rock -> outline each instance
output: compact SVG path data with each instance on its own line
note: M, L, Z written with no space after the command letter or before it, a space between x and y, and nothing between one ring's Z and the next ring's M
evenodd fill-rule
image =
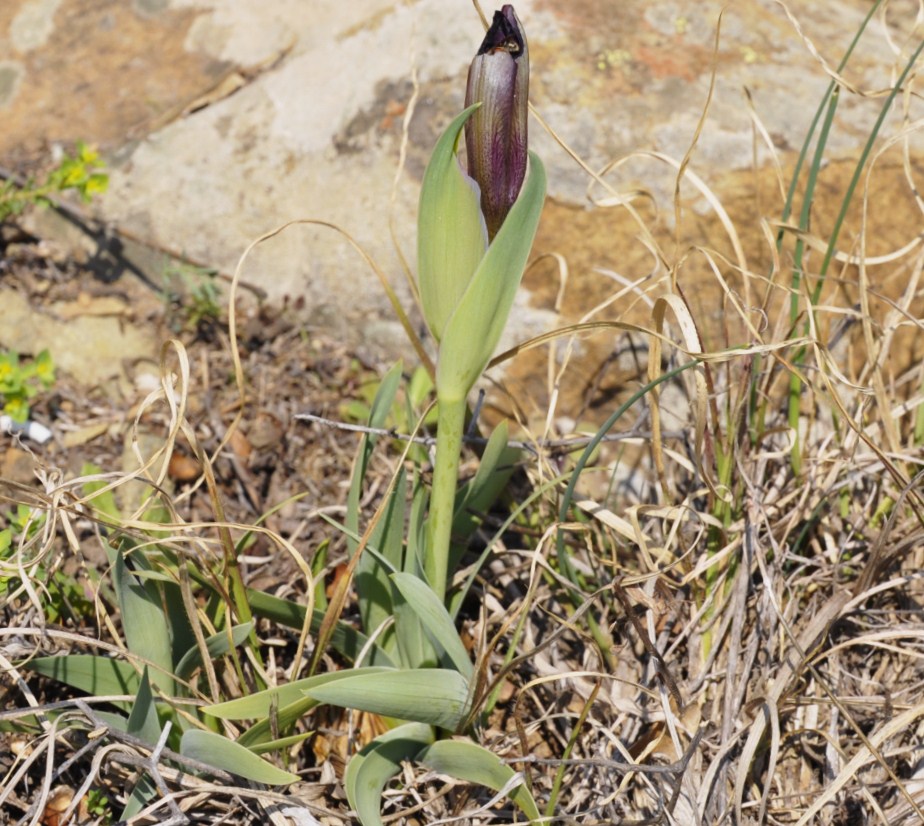
M153 333L143 327L122 323L118 316L82 315L82 310L89 310L92 314L98 306L112 307L108 303L80 306L79 301L65 312L65 318L49 314L33 308L23 294L7 289L0 289L0 304L4 309L4 322L0 327L0 347L23 353L35 354L46 348L50 350L55 367L65 371L85 385L94 386L122 373L124 360L156 356L159 345Z
M0 478L9 481L25 485L34 483L36 478L34 472L36 465L34 456L30 453L19 448L10 446L4 451L2 461L0 461Z

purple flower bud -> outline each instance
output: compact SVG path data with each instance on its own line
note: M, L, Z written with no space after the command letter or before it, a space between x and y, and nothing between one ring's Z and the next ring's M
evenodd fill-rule
M466 123L465 132L469 175L478 183L481 193L481 204L490 240L495 236L519 193L527 169L527 129L529 66L527 41L513 8L509 3L494 14L494 19L469 70L465 105L482 104Z

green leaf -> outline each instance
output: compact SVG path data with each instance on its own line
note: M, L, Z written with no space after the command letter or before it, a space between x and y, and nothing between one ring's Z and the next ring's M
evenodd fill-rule
M147 804L157 796L158 792L154 781L146 774L142 774L134 786L132 792L120 817L120 821L126 821L133 817L144 809Z
M152 582L143 582L129 570L123 553L115 552L113 576L128 650L133 654L156 669L151 682L169 696L174 696L176 690L172 672L173 660L169 624L156 583Z
M476 783L500 792L515 776L515 772L490 751L470 741L456 740L443 740L434 743L426 749L418 754L417 760L433 770L467 782ZM536 803L527 787L521 783L507 794L531 821L539 820L541 816Z
M377 437L366 433L361 440L359 452L353 471L347 501L347 513L344 521L348 529L354 533L359 535L359 507L367 468ZM399 360L382 378L371 407L368 423L371 428L382 428L394 403L402 373L403 365ZM351 557L358 545L355 540L348 539L347 546Z
M306 693L318 701L346 708L353 708L399 719L420 722L454 731L467 716L469 702L467 681L457 671L446 669L425 669L387 670L377 674L362 673L364 669L341 673L342 679L312 689Z
M487 249L487 231L481 211L479 187L461 170L456 154L458 142L465 123L480 103L466 109L452 121L439 139L433 151L422 182L418 218L418 280L422 310L429 329L438 343L443 338L445 329Z
M415 469L414 477L413 494L407 528L407 543L403 571L421 576L424 570L422 558L426 544L426 512L429 502L429 492L426 487L421 481L419 471Z
M378 628L393 615L392 592L388 569L371 553L364 552L358 563L354 581L363 628L369 632ZM402 565L405 510L407 491L406 475L401 471L376 526L369 538L367 545L378 549L382 557L398 571ZM394 638L394 632L389 630L380 643L391 653L392 647L387 640Z
M269 716L260 720L245 731L237 739L238 743L254 751L264 751L272 741L274 734L274 726L276 732L283 732L287 731L310 710L318 705L317 701L303 696L299 699L280 708L275 712L271 711Z
M318 675L261 691L244 697L218 704L204 707L203 711L218 718L233 720L267 718L274 707L280 709L303 699L306 690L322 686L330 682L334 682L359 673L374 676L379 674L392 673L394 669L379 667L366 667Z
M140 681L138 672L129 664L110 658L93 655L74 654L34 658L22 666L94 696L123 695L133 695L137 693Z
M389 582L389 586L393 591L394 627L399 655L402 667L411 669L435 667L441 665L439 652L433 645L425 632L419 616L408 603L407 598Z
M312 730L272 740L250 744L241 743L240 737L237 742L245 746L256 754L261 754L288 749L295 745L302 743L314 735L316 731Z
M230 645L227 632L222 631L205 639L205 644L209 658L214 659L227 655L231 649L231 643L235 647L242 645L250 634L254 626L253 621L232 626ZM193 646L182 657L176 667L175 673L178 679L186 679L192 674L194 670L202 665L202 657L198 646Z
M223 736L212 732L196 729L185 732L181 740L180 754L253 781L273 785L280 785L296 782L299 776L283 770L265 761L246 748Z
M135 735L152 747L156 746L162 731L159 721L150 684L147 667L145 667L134 703L129 716L126 730L128 734Z
M506 485L515 468L515 462L520 456L520 450L508 446L508 425L505 419L499 423L490 437L482 455L475 476L466 483L457 498L453 535L457 534L457 527L465 529L472 518L470 511L485 512L492 506Z
M458 401L464 399L485 368L498 344L514 301L536 232L545 197L546 177L543 165L535 153L529 152L530 170L519 196L473 275L448 322L440 346L436 383L439 400Z
M475 672L470 658L457 632L452 619L443 604L426 582L411 574L397 573L392 576L392 580L410 607L419 618L432 643L445 653L453 665L469 682Z
M482 455L475 476L465 484L457 496L457 503L453 519L452 534L454 541L450 551L449 570L456 570L466 549L467 540L482 522L482 515L488 512L506 488L520 455L520 450L508 446L508 429L506 421L502 421L494 430Z
M128 727L128 719L125 715L114 712L110 712L100 709L96 709L95 714L99 719L112 729L118 732L127 733Z
M434 385L431 376L425 368L419 366L412 372L407 389L408 403L412 409L421 409L426 403L429 396L434 390ZM413 416L408 415L408 421L412 421Z
M408 723L390 731L372 741L350 760L344 776L344 785L350 805L354 808L363 826L382 826L383 822L380 816L382 793L388 781L400 771L402 760L413 760L419 752L434 741L434 732L432 727L417 723Z
M30 408L26 400L21 397L15 397L9 399L4 406L4 412L12 418L16 422L23 423L28 420L30 412Z
M395 663L384 649L376 643L371 643L367 637L342 621L337 621L329 643L339 654L354 663L361 652L365 652L364 663L375 666L394 667ZM246 594L252 613L256 616L271 620L289 628L299 630L303 628L307 609L304 605L277 597L255 589L247 589ZM317 609L312 612L311 629L315 633L320 629L325 613Z

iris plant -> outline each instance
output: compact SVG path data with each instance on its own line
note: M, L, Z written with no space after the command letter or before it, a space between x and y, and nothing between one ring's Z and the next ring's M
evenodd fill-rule
M505 762L472 740L444 737L443 732L464 733L478 716L481 698L475 666L457 631L446 593L462 434L469 393L497 347L526 264L545 196L545 174L541 161L526 148L528 61L526 40L511 5L498 12L470 69L466 109L452 121L435 147L422 184L418 229L418 283L423 315L439 350L435 375L438 410L436 458L425 528L422 496L415 495L406 519L407 481L402 473L388 494L382 518L367 530L351 560L365 633L371 635L362 648L365 662L343 671L317 675L208 709L213 716L295 719L319 702L359 709L404 722L369 743L351 759L343 779L348 797L364 826L382 826L380 797L387 781L400 771L403 759L419 762L438 772L504 792L531 821L540 817L534 797ZM506 429L501 425L488 441L478 473L467 488L468 501L477 501L506 455ZM401 373L399 364L384 379L373 406L372 425L392 407ZM461 167L457 154L463 130L467 133L468 173ZM359 461L355 477L357 509L365 462ZM262 719L252 730L271 729ZM407 542L401 539L407 522Z
M505 5L496 15L469 70L465 110L453 120L436 145L424 177L418 219L418 282L424 317L439 347L436 376L439 417L425 572L431 586L440 599L445 596L454 501L467 396L485 368L500 339L524 271L545 196L546 176L540 159L527 149L528 46L512 5ZM465 130L469 175L463 171L456 156L463 126Z

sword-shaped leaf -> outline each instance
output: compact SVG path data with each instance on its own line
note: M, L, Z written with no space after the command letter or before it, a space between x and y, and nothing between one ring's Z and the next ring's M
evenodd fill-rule
M366 667L318 675L289 683L233 700L202 708L207 713L221 719L237 720L246 719L257 719L267 717L273 708L281 709L303 699L307 690L352 677L357 674L375 675L385 673L393 673L393 669L381 667Z
M477 104L467 108L451 122L438 141L433 151L422 182L418 216L418 282L423 315L432 334L438 342L442 339L446 325L480 262L487 246L487 231L480 205L480 191L474 181L462 171L456 156L457 147L464 124L477 108Z
M541 815L534 799L522 780L515 785L517 774L493 753L473 742L460 740L443 740L434 743L416 756L419 762L435 771L458 779L486 786L498 792L504 790L510 798L531 821L540 819Z
M398 573L391 576L395 585L419 619L431 642L445 653L452 664L467 680L471 679L474 669L470 658L456 630L453 622L446 608L427 583L418 577L407 573Z
M454 731L466 717L468 710L468 683L459 672L447 669L414 669L410 670L387 670L377 673L344 672L344 678L306 691L308 695L321 702L346 708L353 708L395 718L423 723Z
M270 764L243 746L219 734L203 730L195 729L185 732L181 740L180 751L182 755L253 781L273 785L283 785L297 781L300 777Z
M436 384L439 399L452 401L464 399L485 368L500 340L516 295L538 225L546 190L546 176L542 163L534 153L529 152L530 169L520 194L470 280L447 324L441 342Z

